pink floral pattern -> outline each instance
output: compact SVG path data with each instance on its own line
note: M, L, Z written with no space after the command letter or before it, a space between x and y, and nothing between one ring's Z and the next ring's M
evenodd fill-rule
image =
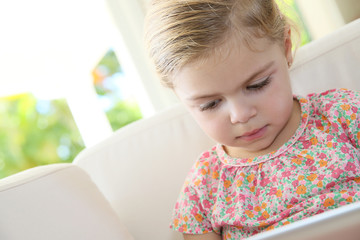
M221 145L217 145L209 151L204 152L194 165L187 178L175 208L171 228L184 233L195 234L201 234L213 231L222 234L223 239L241 239L266 230L270 230L325 211L360 200L360 119L359 115L360 99L360 94L348 89L332 90L319 94L311 94L306 98L296 97L301 104L302 118L301 123L293 137L276 152L250 159L240 159L232 158L226 154Z

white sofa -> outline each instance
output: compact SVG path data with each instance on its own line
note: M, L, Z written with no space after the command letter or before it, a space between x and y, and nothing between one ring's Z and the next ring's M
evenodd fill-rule
M99 239L175 240L182 239L181 235L169 229L172 210L186 175L195 160L201 152L212 145L213 141L206 137L182 106L178 105L147 119L140 120L117 131L113 135L96 146L86 149L78 155L72 164L56 164L34 168L0 180L0 240L21 240L25 239L48 240L92 240ZM300 48L297 52L291 72L291 76L294 92L301 94L342 87L360 90L360 19L347 25L330 35Z

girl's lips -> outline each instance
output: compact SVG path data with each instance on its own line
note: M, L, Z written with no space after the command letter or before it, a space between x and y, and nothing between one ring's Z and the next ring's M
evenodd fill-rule
M247 141L252 141L256 139L260 138L265 134L267 127L268 126L264 126L264 127L258 129L252 130L254 131L248 132L246 133L241 136L237 137L237 139L241 139Z

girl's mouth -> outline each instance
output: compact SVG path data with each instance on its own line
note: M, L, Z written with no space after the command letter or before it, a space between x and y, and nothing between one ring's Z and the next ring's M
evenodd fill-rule
M237 138L237 139L241 139L245 141L252 141L257 139L263 137L267 129L267 125L263 127L246 133L238 137Z

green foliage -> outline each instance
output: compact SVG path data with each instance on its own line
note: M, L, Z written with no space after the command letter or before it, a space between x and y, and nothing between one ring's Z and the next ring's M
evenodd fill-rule
M65 99L51 100L39 100L30 94L24 94L6 98L0 99L0 179L13 174L36 166L62 162L72 162L75 157L84 147L81 137ZM120 80L112 76L121 73L121 67L113 51L109 50L95 69L94 76L94 86L100 98L107 98L112 104L106 107L105 111L113 129L116 130L142 117L138 105L132 100L122 98L122 93L127 89L118 89L116 82Z
M19 95L11 99L0 99L0 178L2 178L23 170L40 165L62 162L71 162L74 158L84 147L83 143L70 111L65 100L58 100L48 101L38 100L33 96L28 93L23 95Z
M113 75L114 73L121 72L122 70L120 64L114 51L110 49L104 56L100 61L97 66L97 67L102 66L104 66L106 70L106 75L109 76Z
M311 37L301 17L301 14L298 8L295 0L276 0L277 4L278 4L280 9L296 26L300 36L300 39L296 39L294 40L298 40L300 46L301 46L311 41ZM294 32L293 36L297 37Z
M94 70L94 86L99 99L107 100L108 105L103 107L111 126L114 131L132 122L142 118L142 115L139 107L136 102L131 99L122 97L127 90L126 87L126 82L132 80L127 78L123 77L123 75L120 64L113 50L110 49L100 61Z
M142 115L140 110L138 106L135 102L131 101L127 100L129 101L119 101L110 109L106 112L106 114L110 122L111 126L114 131L130 123L142 118Z

